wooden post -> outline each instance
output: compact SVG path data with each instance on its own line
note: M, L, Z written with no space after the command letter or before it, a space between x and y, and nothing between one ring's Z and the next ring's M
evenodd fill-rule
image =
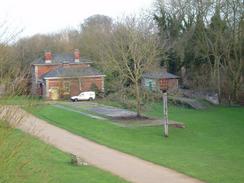
M163 117L164 131L164 136L167 137L168 137L168 107L167 103L168 105L167 98L167 92L165 91L163 91Z
M164 132L164 136L167 137L168 137L168 109L167 94L168 84L168 80L166 79L160 79L160 90L162 91L163 95L163 116Z

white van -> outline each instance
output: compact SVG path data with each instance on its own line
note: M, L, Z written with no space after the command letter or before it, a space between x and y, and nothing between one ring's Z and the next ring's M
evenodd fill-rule
M93 91L86 91L88 92L83 92L81 93L77 96L72 96L71 99L73 102L83 100L94 100L95 98L95 92Z

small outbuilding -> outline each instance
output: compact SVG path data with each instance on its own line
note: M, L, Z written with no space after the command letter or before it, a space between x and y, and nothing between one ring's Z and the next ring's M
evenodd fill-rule
M166 87L169 92L176 91L179 87L178 80L179 82L179 77L173 74L169 73L168 73L166 69L162 69L164 70L160 72L148 72L143 74L142 79L142 87L147 90L152 91L160 91L160 88L162 88L162 84L163 85L165 89Z

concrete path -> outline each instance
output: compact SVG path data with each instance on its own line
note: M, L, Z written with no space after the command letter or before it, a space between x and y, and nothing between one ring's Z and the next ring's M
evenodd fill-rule
M73 108L62 105L58 104L54 104L52 105L58 108L64 109L70 111L78 113L82 115L84 115L92 118L101 120L105 120L105 118L95 115L87 113L88 112L82 112L79 110L71 109Z
M97 107L89 109L91 111L107 117L117 118L122 117L135 117L137 116L136 112L130 111L125 109L115 108L117 107L103 106L99 106L101 107Z
M117 151L91 141L49 124L48 123L29 114L21 109L14 107L10 107L6 108L0 108L0 118L3 118L9 121L18 128L24 131L41 139L47 143L52 145L65 152L74 154L82 158L90 164L95 166L99 168L110 172L127 180L131 182L140 183L200 183L201 181L195 179L182 174L170 169L145 161L133 156Z
M77 109L82 108L86 110L97 114L106 117L114 118L125 117L135 117L137 116L136 112L135 112L128 110L119 108L106 105L95 103L97 102L90 102L83 101L79 102L58 102L54 103L54 105L63 106L69 106L72 108L76 107L75 108Z

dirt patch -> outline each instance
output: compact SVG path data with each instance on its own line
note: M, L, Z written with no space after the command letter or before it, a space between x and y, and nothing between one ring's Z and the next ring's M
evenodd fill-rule
M121 116L117 117L112 117L112 119L116 120L120 120L133 121L137 120L142 121L154 120L155 119L144 116Z
M135 118L131 117L131 118L126 117L114 118L113 121L116 124L123 127L140 127L159 126L163 126L163 122L165 122L161 119L156 119L143 116L145 117L141 118ZM174 121L170 120L169 122L169 126L175 128L185 128L185 127L184 123Z

